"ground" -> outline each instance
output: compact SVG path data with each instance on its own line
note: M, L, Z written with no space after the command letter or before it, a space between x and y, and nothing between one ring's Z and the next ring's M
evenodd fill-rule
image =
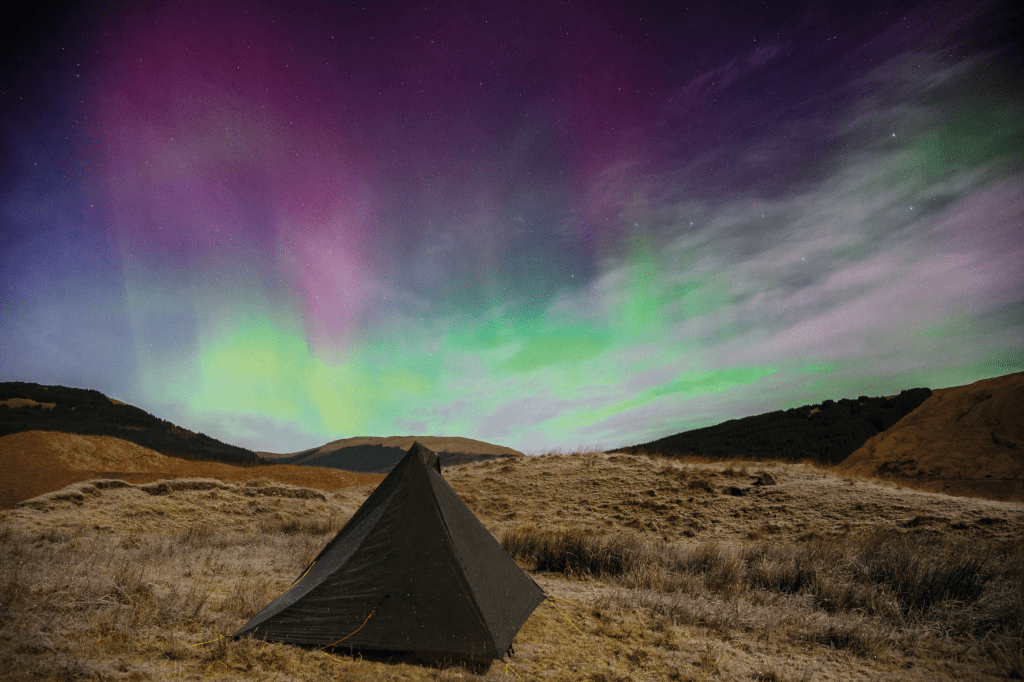
M1024 674L1023 505L922 492L803 465L681 462L642 457L588 453L479 463L444 471L445 478L550 596L522 627L512 656L484 668L403 659L378 659L224 638L292 582L373 489L373 484L323 491L262 478L236 482L206 478L132 484L113 480L78 483L0 514L0 665L19 679L337 679L754 680L872 680L1003 679Z

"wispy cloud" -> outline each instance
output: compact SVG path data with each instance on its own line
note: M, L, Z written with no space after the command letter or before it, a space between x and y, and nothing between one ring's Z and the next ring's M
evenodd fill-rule
M785 49L781 43L769 43L755 48L744 54L733 57L719 64L708 68L678 89L668 100L675 114L683 113L702 104L703 99L739 83L742 79L767 67L784 55Z

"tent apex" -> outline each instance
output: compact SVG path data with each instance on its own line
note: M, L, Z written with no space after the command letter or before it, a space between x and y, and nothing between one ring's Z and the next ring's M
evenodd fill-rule
M438 454L416 441L410 448L406 456L418 457L425 467L429 468L433 468L440 474L441 470Z

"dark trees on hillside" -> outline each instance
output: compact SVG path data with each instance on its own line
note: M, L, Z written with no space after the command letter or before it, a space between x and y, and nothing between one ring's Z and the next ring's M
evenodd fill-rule
M192 434L165 420L160 419L134 406L115 403L98 391L20 382L0 382L0 403L12 398L35 400L39 405L12 408L0 404L0 436L32 430L54 431L84 435L98 435L111 436L126 440L168 456L194 460L215 461L239 465L253 465L263 463L262 459L251 451L224 443L200 433ZM53 408L45 408L41 404L55 403Z
M806 405L801 407L728 421L718 425L681 433L654 441L624 449L629 452L661 453L666 456L697 456L715 459L771 459L795 461L810 460L827 464L834 464L842 461L872 436L891 427L931 395L930 388L907 389L891 399L861 396L856 400L826 400L819 406Z

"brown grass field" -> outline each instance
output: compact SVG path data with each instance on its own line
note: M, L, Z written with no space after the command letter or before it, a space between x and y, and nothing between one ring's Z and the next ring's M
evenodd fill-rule
M667 680L998 680L1024 677L1024 505L930 493L806 465L685 462L613 454L581 453L470 464L444 473L473 511L552 597L535 611L517 636L514 656L486 667L354 655L225 637L292 582L372 490L373 483L323 490L258 477L233 481L199 477L134 483L110 479L76 483L0 512L0 670L11 680L571 680L616 681Z

